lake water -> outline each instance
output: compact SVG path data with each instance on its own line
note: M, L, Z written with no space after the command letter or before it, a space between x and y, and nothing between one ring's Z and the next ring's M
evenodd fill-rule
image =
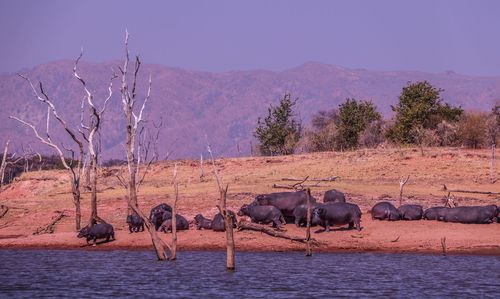
M307 298L356 297L420 297L498 298L500 294L500 257L490 256L443 256L435 255L367 253L351 254L324 253L306 257L301 253L236 253L236 272L227 272L225 268L225 252L179 252L177 262L158 262L153 252L147 251L40 250L0 250L0 298L27 298L60 297L83 298L111 297L122 298Z

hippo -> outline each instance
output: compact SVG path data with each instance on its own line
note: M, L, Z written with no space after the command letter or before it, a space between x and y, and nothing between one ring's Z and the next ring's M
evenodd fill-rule
M361 217L361 210L357 205L349 203L331 202L330 203L318 205L313 211L312 220L313 224L323 226L326 232L329 232L330 225L342 225L349 224L348 228L351 229L355 227L359 232L361 229L360 223Z
M225 225L224 218L221 213L219 213L215 215L212 221L212 230L219 232L221 232L225 231ZM236 219L236 215L233 211L229 210L227 210L227 211L231 218L233 224L233 228L236 228L236 224L237 220Z
M423 218L427 220L438 220L443 217L444 217L444 214L448 208L446 207L432 207L427 209L426 209L423 215Z
M399 207L398 210L401 216L402 221L403 220L421 220L423 215L423 208L421 205L407 204L406 204Z
M248 205L244 204L240 209L237 214L239 216L245 216L243 215L249 216L254 223L260 223L264 224L273 223L273 227L280 227L285 224L285 220L280 210L274 206L270 205L266 206L254 205Z
M326 191L324 195L323 200L324 203L329 202L346 202L345 194L335 189L331 189L331 190Z
M159 227L163 222L160 215L163 215L164 210L165 211L171 213L173 209L169 205L165 203L161 203L151 209L149 218L150 222L154 224L156 229L157 231ZM159 223L157 224L154 223Z
M488 206L477 206L455 207L447 209L443 214L444 215L437 220L448 222L455 222L469 224L487 224L492 223L494 219L498 216L498 207L495 205L490 205Z
M179 230L188 230L189 228L189 223L186 218L178 214L176 214L176 229ZM172 218L165 220L160 227L159 231L161 231L167 233L168 231L172 231Z
M162 203L152 208L150 213L150 217L156 211L162 210L172 212L172 207L169 205L165 203Z
M401 216L398 210L389 202L383 201L385 202L380 202L374 205L372 209L371 208L372 219L384 220L386 219L390 221L396 221L401 219Z
M249 205L265 206L269 205L274 206L279 209L288 222L294 222L293 213L294 209L299 205L307 203L307 195L306 191L298 191L296 192L279 192L267 194L263 194L256 196L255 200ZM310 199L312 203L317 202L315 198L311 196Z
M114 231L113 226L109 224L105 223L101 223L103 224L95 224L91 226L87 226L81 229L77 237L81 238L85 237L88 245L90 240L93 240L93 246L96 246L96 240L99 239L105 238L107 242L111 240L109 239L115 240Z
M304 226L308 225L307 224L307 204L301 204L294 209L294 218L295 218L294 222L297 227ZM318 204L316 203L312 203L311 206L311 220L312 218L312 212L314 208L318 206ZM311 224L312 226L312 220L311 222L310 220Z
M201 214L197 214L194 218L197 230L206 229L212 229L212 220L206 218Z
M158 210L153 213L151 218L150 219L151 223L155 226L155 230L158 230L163 223L165 221L172 218L172 214L170 211L162 210Z
M135 214L131 215L128 215L126 220L126 224L127 222L129 226L129 232L131 233L135 232L144 231L144 221L139 215Z

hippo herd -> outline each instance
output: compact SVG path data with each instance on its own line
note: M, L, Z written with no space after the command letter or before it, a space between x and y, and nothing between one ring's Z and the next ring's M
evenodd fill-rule
M297 227L306 226L307 222L307 208L309 199L311 207L310 225L323 227L323 231L329 232L331 226L337 226L348 225L347 229L354 229L361 230L361 217L362 213L358 205L346 202L346 198L343 192L333 189L324 193L323 203L319 203L314 197L307 195L306 191L286 192L279 192L259 195L249 204L244 204L235 215L234 211L227 210L232 222L232 226L236 227L237 220L236 216L247 216L254 223L269 224L279 229L288 223L294 223ZM383 201L374 205L370 211L372 219L393 221L404 220L421 220L421 219L463 223L491 223L495 220L500 223L499 208L495 205L459 207L448 208L444 207L433 207L424 211L423 206L412 204L406 204L396 208L391 202ZM172 208L164 202L152 208L148 219L157 231L167 232L172 231ZM95 224L81 230L78 237L87 239L87 243L92 239L95 246L96 239L104 238L108 241L114 238L114 231L112 226L108 224ZM194 226L199 230L203 229L221 232L226 231L223 214L219 213L211 219L206 218L201 214L197 214L194 218ZM144 231L144 219L134 213L126 218L130 233ZM176 214L176 230L189 230L190 222L182 215Z
M395 221L400 220L421 220L419 219L432 220L469 224L488 224L494 222L495 220L500 223L500 210L496 205L478 206L446 207L432 207L424 211L421 205L403 205L398 208L394 207L390 202L379 202L371 209L372 219Z

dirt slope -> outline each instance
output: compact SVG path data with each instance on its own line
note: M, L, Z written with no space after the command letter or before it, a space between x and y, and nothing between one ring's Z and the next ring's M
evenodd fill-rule
M344 153L323 153L282 157L256 157L223 159L216 161L224 182L229 184L228 206L235 211L243 204L251 201L256 194L284 190L271 188L274 183L287 184L281 178L309 176L313 178L340 177L335 182L324 182L313 188L313 195L320 199L324 191L334 188L347 192L349 201L359 204L363 212L361 232L340 229L329 233L312 233L321 244L317 251L385 251L408 252L438 252L442 250L441 239L445 238L448 252L465 253L483 253L500 254L500 224L471 225L426 221L404 222L390 222L372 221L368 210L381 198L388 198L397 204L400 177L410 174L410 180L405 189L405 203L416 203L428 207L442 205L442 198L448 193L441 190L444 183L450 189L482 190L500 192L500 182L490 183L490 152L486 150L468 150L449 148L441 149L431 148L425 150L425 157L416 149L392 149L362 150ZM5 188L0 192L0 203L9 206L10 210L0 221L0 248L21 247L80 248L85 242L75 237L73 207L66 173L57 171L27 173ZM125 222L126 213L125 192L113 174L119 169L103 169L100 176L99 215L113 224L117 232L117 241L101 245L96 248L145 248L151 246L147 233L129 234ZM183 160L177 161L180 184L179 212L191 220L198 212L209 217L216 213L217 190L208 165L204 169L205 176L201 182L199 161ZM155 165L151 174L140 191L141 205L146 211L160 202L172 203L173 189L171 183L174 162L166 162ZM303 245L284 240L276 239L256 232L240 231L235 234L237 250L262 250L269 251L302 250ZM191 229L179 233L179 245L181 249L218 249L224 247L224 234ZM500 204L500 196L455 193L457 203L461 205ZM31 235L38 227L47 225L58 212L66 209L68 217L63 218L57 225L55 233L36 236ZM82 204L84 223L89 214L89 194L85 193ZM287 232L294 235L305 235L305 229L287 225ZM498 166L492 177L500 178ZM163 237L169 241L169 234Z

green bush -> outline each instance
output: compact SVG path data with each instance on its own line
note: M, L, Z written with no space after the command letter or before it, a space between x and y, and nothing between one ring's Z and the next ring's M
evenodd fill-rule
M290 94L285 94L278 106L274 107L271 105L268 110L268 116L263 120L259 117L257 122L257 126L254 133L254 137L256 137L259 142L258 148L260 153L263 155L286 155L293 154L301 137L302 128L300 120L297 119L293 109L296 104L297 100L292 100Z
M426 129L435 130L443 120L452 123L458 121L464 111L459 107L452 107L446 103L443 104L440 95L443 90L435 88L426 81L413 83L409 82L407 86L403 88L398 104L390 107L396 113L394 126L388 130L387 136L391 141L404 144L418 144L418 136L415 135L416 130Z

